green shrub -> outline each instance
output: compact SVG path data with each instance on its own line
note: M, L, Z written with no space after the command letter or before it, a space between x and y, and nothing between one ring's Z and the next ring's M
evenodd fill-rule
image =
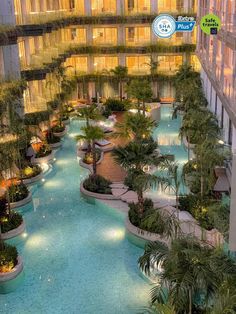
M1 248L0 246L0 273L5 273L10 271L17 265L17 261L18 253L16 248L7 244L3 244Z
M130 222L135 226L142 229L142 221L149 215L155 211L154 206L154 205L151 199L145 199L144 202L144 211L142 215L140 214L139 209L139 205L135 203L130 203L129 206L129 214L128 212Z
M109 98L104 104L105 108L105 112L107 110L111 112L122 112L128 110L130 107L130 102L127 100L123 100L123 101L116 99Z
M180 210L183 210L188 212L197 220L201 227L206 229L207 230L211 230L215 227L214 226L211 216L209 214L209 206L211 206L213 202L212 200L208 199L203 199L202 201L201 196L189 194L191 195L181 196L179 199Z
M53 133L60 133L64 131L65 129L65 125L56 125L52 127L51 130Z
M85 189L89 191L94 193L105 194L111 194L111 190L110 186L111 182L107 180L103 177L99 175L91 175L84 181L83 185Z
M9 196L10 201L11 203L20 201L26 198L29 194L29 193L28 189L26 185L22 183L16 185L15 184L11 185L8 190Z
M45 157L51 154L52 153L52 149L47 145L43 144L45 145L42 145L37 153L36 152L35 158L40 158Z
M1 225L2 229L2 232L5 233L17 228L22 224L23 220L22 215L16 212L11 212L11 213L10 217L6 217L2 219Z

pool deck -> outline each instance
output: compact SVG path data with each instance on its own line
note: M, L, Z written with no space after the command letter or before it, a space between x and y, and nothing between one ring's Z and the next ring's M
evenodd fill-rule
M98 165L97 170L97 174L101 175L107 179L113 182L123 182L126 175L126 171L119 165L116 163L112 155L112 152L107 152L105 153L104 154L104 158L102 162ZM128 142L122 138L113 138L109 139L115 146L123 146ZM117 122L122 122L124 117L124 113L114 113L116 114Z

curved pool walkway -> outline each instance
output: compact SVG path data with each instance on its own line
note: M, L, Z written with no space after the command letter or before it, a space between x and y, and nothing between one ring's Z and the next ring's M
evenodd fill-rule
M7 295L0 295L0 313L9 314L58 314L62 313L71 314L124 314L135 313L147 303L150 286L143 279L138 271L137 260L143 251L129 242L125 235L125 214L101 204L90 204L81 198L79 190L80 182L88 173L80 167L76 158L76 148L73 136L79 132L82 123L75 119L71 124L69 132L63 143L63 147L56 155L57 160L53 166L54 170L46 177L45 183L32 188L33 194L33 203L21 209L27 226L27 233L19 239L10 242L16 244L24 261L25 268L23 281L17 290Z

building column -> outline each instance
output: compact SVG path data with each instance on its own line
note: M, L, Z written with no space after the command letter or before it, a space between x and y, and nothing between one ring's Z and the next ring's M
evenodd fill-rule
M4 46L3 49L3 55L4 65L5 77L11 79L9 78L19 79L20 77L20 67L19 54L18 45L17 44L15 45Z
M124 54L119 54L118 57L118 65L125 66L126 66L126 55Z
M1 5L0 20L0 24L14 24L12 25L16 24L15 16L14 5L14 0L1 0Z
M233 129L233 136L232 151L233 155L232 162L232 170L231 189L231 198L230 217L230 221L229 240L229 248L231 252L235 254L236 252L236 129L234 126Z
M123 45L121 46L125 45L126 41L125 42L126 37L126 33L125 24L121 25L120 24L117 28L117 41L118 45Z
M92 8L91 4L92 0L84 0L84 6L85 12L85 16L90 16L92 15L92 11L91 6Z
M124 0L117 0L116 3L116 13L119 17L120 16L124 15L124 7L125 5Z
M157 14L158 12L158 1L156 0L151 0L151 5L150 3L151 7L151 14Z
M93 27L94 26L90 25L86 27L86 44L88 45L92 45L93 43Z

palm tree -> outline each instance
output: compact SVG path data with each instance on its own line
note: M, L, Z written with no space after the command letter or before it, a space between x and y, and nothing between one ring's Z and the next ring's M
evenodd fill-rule
M122 66L120 65L116 67L115 68L114 70L113 68L110 72L114 74L115 78L116 76L119 82L119 95L121 102L123 99L123 82L126 77L127 77L128 73L128 68L126 66Z
M96 105L91 105L83 108L80 108L78 111L80 116L86 120L86 126L89 127L90 125L90 120L92 120L99 121L102 117Z
M140 267L145 273L149 275L153 267L162 270L158 278L158 284L152 288L151 293L152 303L156 303L163 301L162 295L167 293L167 301L173 307L177 314L184 313L192 314L194 306L199 304L195 304L200 294L203 299L201 306L207 309L218 292L223 282L231 277L235 279L236 273L235 262L225 255L223 251L219 249L213 249L191 237L181 237L176 239L172 239L171 245L169 247L165 244L159 241L153 242L147 244L143 255L139 260Z
M152 166L150 165L154 165L157 167L163 164L166 160L166 156L161 156L157 150L158 146L156 142L149 140L151 141L145 142L138 142L134 141L129 143L124 147L119 146L113 150L113 155L116 162L121 165L124 169L128 170L131 168L140 171L147 165Z
M99 127L97 126L87 126L80 129L85 133L77 136L76 135L76 140L86 140L91 145L91 149L93 161L93 174L96 175L97 169L96 150L96 141L104 139L105 135L104 131Z
M116 133L113 135L116 136L137 141L142 141L146 138L150 138L153 129L156 125L156 123L150 118L143 115L139 113L135 114L128 113L125 117L123 122L121 123L117 123L116 126Z
M214 171L216 166L222 166L225 157L218 149L218 144L214 138L214 140L210 139L206 139L206 140L200 143L195 147L194 152L196 156L196 162L197 166L196 170L200 177L200 191L201 197L208 194L209 192L212 188L215 181Z
M142 216L145 210L144 201L144 192L149 189L156 186L160 181L158 177L154 175L148 174L141 170L135 169L131 169L128 171L128 175L126 179L127 180L132 183L132 189L137 193L138 199L138 207L140 216Z
M150 83L146 80L135 79L137 80L132 80L130 84L128 85L127 90L129 96L134 98L137 99L137 103L138 111L140 114L141 110L140 102L142 102L142 111L144 116L146 112L146 107L145 102L151 98L153 94L152 91Z

